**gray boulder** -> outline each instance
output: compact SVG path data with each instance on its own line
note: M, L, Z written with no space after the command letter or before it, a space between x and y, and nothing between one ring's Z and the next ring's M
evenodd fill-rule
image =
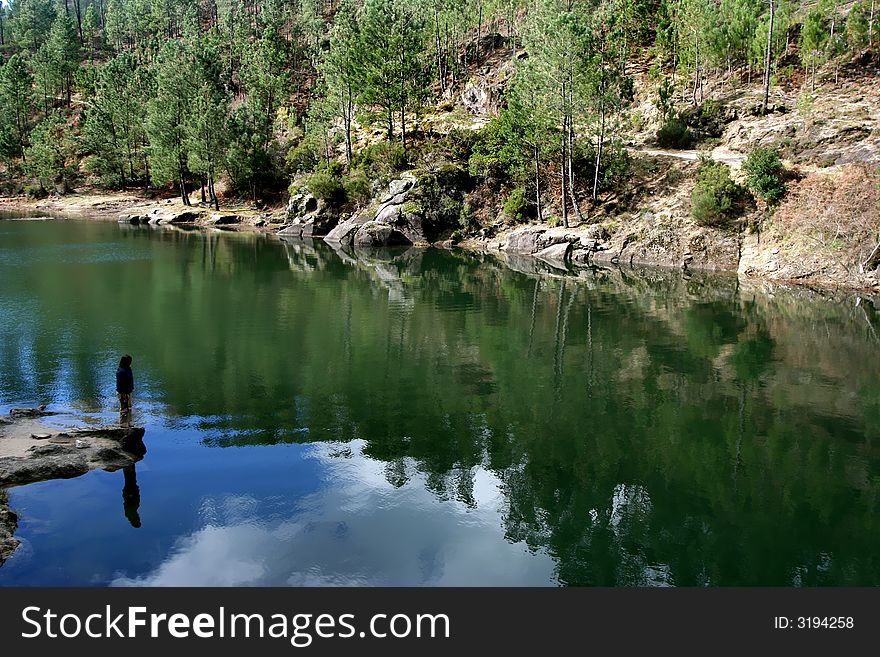
M605 241L610 238L610 234L606 228L599 224L593 224L587 228L584 232L588 238L599 241Z
M389 224L376 221L370 221L361 225L354 236L353 245L356 247L380 247L411 244L411 241L406 238L402 233Z
M384 195L379 199L381 203L386 203L394 201L394 204L398 205L403 203L405 198L395 201L396 198L412 189L416 183L416 177L409 173L403 173L399 179L394 180L389 183L388 189Z
M530 227L512 232L508 234L505 240L504 249L510 253L527 254L532 254L538 251L541 245L539 241L546 229Z
M370 220L368 216L364 213L358 213L348 219L340 223L325 235L324 241L349 246L353 244L354 237L360 226Z
M537 253L536 257L550 264L564 266L571 259L572 247L571 242L565 241L565 242L554 244L545 248Z

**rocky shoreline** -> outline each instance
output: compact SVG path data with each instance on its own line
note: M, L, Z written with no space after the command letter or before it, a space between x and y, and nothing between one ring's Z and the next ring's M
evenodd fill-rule
M54 414L41 408L33 409L13 409L7 417L0 418L0 567L20 544L14 536L18 523L18 516L9 508L6 488L48 480L74 478L96 469L115 471L131 466L141 460L146 452L143 427L119 426L85 426L61 431L45 425L41 418Z
M764 235L753 227L740 232L702 227L651 212L630 219L624 228L609 230L607 223L593 223L567 228L536 224L496 224L472 236L455 235L450 240L449 217L443 216L430 192L444 186L447 201L454 183L454 175L445 180L435 172L428 181L412 173L403 173L377 193L367 206L347 214L306 192L293 195L284 209L263 212L250 208L235 208L216 212L206 207L185 206L176 199L148 200L139 196L78 195L33 201L28 199L0 199L0 211L117 221L124 224L166 227L200 227L208 229L273 233L284 239L322 239L331 244L353 249L394 246L426 246L457 247L474 251L493 251L534 257L562 268L579 268L603 265L642 265L734 273L745 279L880 294L880 267L865 272L819 255L808 259L785 243L784 237Z

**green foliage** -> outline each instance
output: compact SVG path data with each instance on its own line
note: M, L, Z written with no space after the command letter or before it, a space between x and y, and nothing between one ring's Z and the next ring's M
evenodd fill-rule
M442 147L446 150L452 160L457 162L468 163L476 143L478 133L473 130L458 128L453 128L449 133L442 138L441 143Z
M693 136L684 120L677 116L674 116L667 119L661 126L656 135L658 145L664 148L682 149L686 149L690 147L693 141Z
M314 171L321 160L321 150L320 146L316 140L304 137L293 147L289 149L285 157L286 168L289 174L293 176L304 173Z
M480 225L478 220L473 211L473 209L469 203L463 203L461 209L458 222L461 229L461 233L466 234L473 234L479 229Z
M573 195L580 204L590 188L595 204L599 190L621 187L627 160L609 156L629 127L624 111L633 98L633 79L627 74L635 52L652 49L651 80L663 81L657 103L662 117L657 137L662 147L682 148L723 128L723 109L709 100L699 107L699 82L708 72L762 67L769 20L767 0L615 0L603 3L560 0L457 0L431 3L424 0L236 0L207 4L183 0L104 0L60 4L59 0L13 0L0 10L0 61L6 60L0 80L0 155L13 173L22 170L32 127L61 107L75 105L80 118L70 125L81 136L80 165L99 183L111 186L175 183L184 196L186 186L228 175L232 190L255 199L283 189L289 176L307 175L344 152L348 169L376 185L409 167L430 168L446 161L467 163L469 171L496 189L521 188L528 199L559 192L556 202L565 217ZM871 0L858 0L847 14L843 3L826 0L799 11L791 0L776 0L771 79L792 79L792 58L780 59L788 36L797 35L802 63L811 71L828 60L838 61L845 45L860 53L872 47ZM498 38L485 36L486 25L502 25L511 49L511 75L504 85L500 115L480 131L457 129L442 138L415 139L411 133L425 104L437 99L450 110L456 95L448 93L502 46ZM371 147L356 156L354 136L373 123L381 126L393 146ZM677 116L673 101L677 94L692 95L695 109ZM681 83L673 90L672 65ZM644 124L633 112L631 128Z
M846 29L847 37L850 47L855 51L862 51L869 47L873 36L872 31L877 29L876 25L880 16L874 15L872 24L872 5L871 0L860 0L854 3L846 19Z
M527 198L524 189L518 187L511 191L504 202L503 209L504 214L511 220L516 223L524 222L534 215L534 207Z
M408 157L402 146L398 143L381 142L367 147L355 155L353 164L356 168L360 168L370 180L384 182L395 174L405 170L409 167Z
M145 128L147 102L151 94L155 82L149 69L138 66L136 60L129 53L123 53L98 68L91 102L84 111L80 123L83 146L88 155L84 166L89 173L98 177L99 181L108 186L115 187L146 178L147 136Z
M714 162L707 162L701 165L698 174L698 180L691 194L691 215L697 223L704 226L719 227L726 227L740 210L744 190L731 179L729 169L726 165Z
M346 199L359 205L364 205L370 200L372 191L371 182L365 173L361 170L356 170L343 179L343 183Z
M700 136L720 137L723 133L725 126L725 114L723 105L719 102L713 99L706 99L693 115L693 124L699 132Z
M36 126L31 136L31 145L26 151L26 170L34 178L38 180L40 187L65 193L74 176L75 171L74 167L76 151L76 143L66 117L58 111L51 114Z
M322 200L333 206L338 206L343 204L346 199L346 189L340 176L331 171L324 167L308 178L306 182L306 186L315 197Z
M816 68L823 63L826 57L826 46L828 42L829 32L825 16L821 7L816 7L806 13L803 24L800 37L801 57L804 66L812 71L812 82L814 85Z
M632 168L632 160L621 140L617 140L606 145L600 165L599 190L603 192L614 191L623 191L627 186Z
M500 115L475 134L473 147L468 163L468 168L471 175L496 182L507 179L517 180L523 177L525 166L523 152L518 148L517 129L513 115L508 111L502 111Z
M57 13L55 3L51 0L16 0L12 7L14 20L11 22L14 39L19 48L36 53L48 38L49 31Z
M784 168L776 151L768 148L757 148L749 154L743 165L743 169L746 174L747 186L754 195L768 202L775 202L784 194L785 186L783 179Z
M466 170L456 165L446 164L431 170L418 171L416 175L418 184L410 194L408 200L418 204L421 208L422 224L426 236L431 242L459 227L465 194L471 187L471 180Z
M150 142L151 162L151 176L154 182L161 184L172 182L178 185L181 197L186 203L185 183L189 172L187 168L187 148L188 132L187 128L193 101L193 89L191 83L190 59L181 41L168 41L161 50L155 68L157 93L147 107L147 130Z
M406 126L403 120L407 112L419 106L428 96L431 67L425 48L428 24L425 6L418 2L395 0L365 0L360 17L360 30L359 51L357 59L356 93L363 103L380 107L386 124L388 141L394 140L394 124L400 116L402 145L406 148Z
M22 57L16 53L0 69L0 120L0 156L8 160L22 155L27 144L31 122L31 113L33 109L33 93L32 88L33 80Z

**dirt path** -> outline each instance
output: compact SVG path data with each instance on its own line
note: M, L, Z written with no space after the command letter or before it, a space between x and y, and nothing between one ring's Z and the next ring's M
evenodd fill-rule
M740 168L745 159L744 155L735 152L724 146L719 146L711 151L658 149L642 148L634 149L635 152L651 156L669 157L689 161L698 161L702 155L708 154L710 158L714 161L723 163L735 169Z

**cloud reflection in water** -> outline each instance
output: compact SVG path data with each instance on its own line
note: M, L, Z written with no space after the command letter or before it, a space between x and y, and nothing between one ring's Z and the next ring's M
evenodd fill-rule
M299 501L299 509L288 518L266 522L259 514L257 501L242 495L202 501L203 527L178 541L169 555L153 572L134 578L118 575L111 584L118 586L312 586L367 585L376 586L545 585L553 582L556 565L546 552L530 552L523 544L510 544L503 536L502 517L504 500L497 477L482 468L475 473L475 509L457 501L440 501L427 490L419 474L402 488L393 488L385 478L385 464L362 456L363 441L352 441L345 451L349 458L333 457L338 445L316 444L309 455L326 467L328 485Z

